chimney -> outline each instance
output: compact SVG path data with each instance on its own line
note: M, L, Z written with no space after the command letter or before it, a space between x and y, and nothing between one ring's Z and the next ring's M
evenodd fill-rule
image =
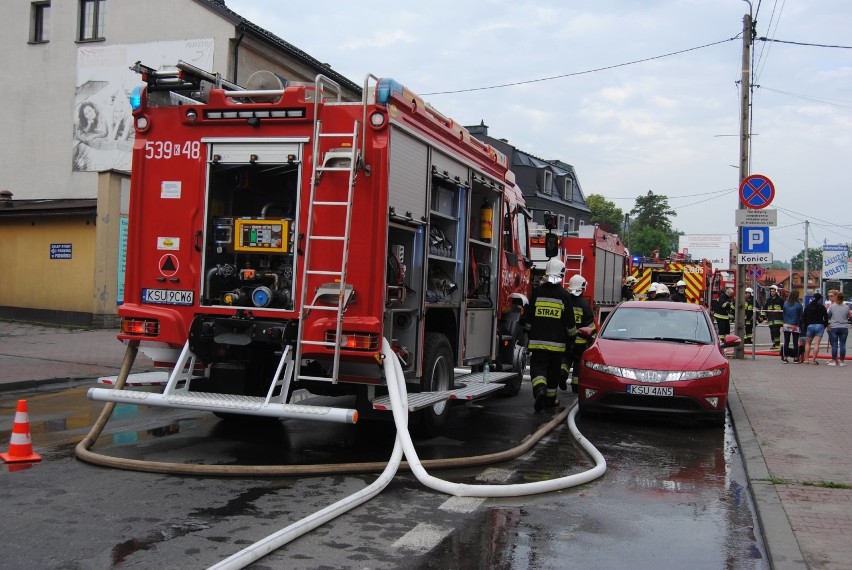
M9 190L0 190L0 202L5 207L9 208L13 206L12 198L14 194Z

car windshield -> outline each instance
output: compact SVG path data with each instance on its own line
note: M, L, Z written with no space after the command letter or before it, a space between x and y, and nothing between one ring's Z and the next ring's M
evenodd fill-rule
M712 343L712 336L707 320L702 311L690 311L653 308L621 307L612 313L600 335L603 339L632 340L652 340L685 343L708 344Z

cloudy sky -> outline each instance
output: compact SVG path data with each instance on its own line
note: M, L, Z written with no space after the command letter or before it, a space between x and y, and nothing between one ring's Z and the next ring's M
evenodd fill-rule
M804 248L806 219L809 223L809 247L852 242L852 3L848 0L752 0L752 6L742 0L478 0L433 0L423 3L330 0L295 10L276 0L226 0L233 11L276 34L361 85L367 73L398 80L461 124L488 124L490 134L540 158L564 160L574 166L585 194L600 194L627 212L637 196L651 191L665 195L677 213L672 224L686 234L727 234L736 242L735 212L738 203L742 41L743 17L750 9L757 22L753 74L751 174L763 174L774 182L778 225L769 235L775 260L788 260Z

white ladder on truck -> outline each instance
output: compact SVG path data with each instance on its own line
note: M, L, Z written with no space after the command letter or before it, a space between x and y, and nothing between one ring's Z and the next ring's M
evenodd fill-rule
M359 121L355 120L352 132L344 133L328 133L322 131L322 121L317 119L314 133L313 162L303 265L301 300L301 314L295 362L300 365L305 346L321 346L334 350L331 377L297 374L298 380L320 380L338 382L343 320L343 315L354 290L346 284L348 264L352 206L355 180L360 160L359 151ZM336 317L335 337L330 340L306 340L306 320L311 311L326 311ZM348 180L345 200L317 200L317 188L325 172L348 172ZM345 208L345 223L341 233L331 233L317 234L314 227L315 211L327 208ZM342 250L339 269L318 269L319 261L312 257L313 245L317 241L340 241ZM328 166L319 163L323 158L320 149L322 140L334 138L349 142L350 153L338 152L338 156L344 160L348 158L348 166ZM313 276L327 276L331 281L316 288L312 300L308 302L309 279ZM322 299L335 299L333 303Z

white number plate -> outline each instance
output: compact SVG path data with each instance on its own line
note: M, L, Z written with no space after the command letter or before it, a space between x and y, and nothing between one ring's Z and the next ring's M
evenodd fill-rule
M652 386L640 385L627 385L627 394L640 395L663 396L674 396L674 389L670 387Z
M181 290L151 289L142 289L142 302L152 304L194 305L194 296L193 291Z

